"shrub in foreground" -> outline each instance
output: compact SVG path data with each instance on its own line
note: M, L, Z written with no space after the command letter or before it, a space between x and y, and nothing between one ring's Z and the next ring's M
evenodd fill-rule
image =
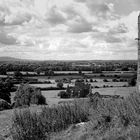
M15 115L13 120L14 124L13 127L15 131L14 136L18 137L17 139L21 140L25 140L30 138L32 140L31 138L40 138L49 136L50 133L60 131L66 128L71 124L79 123L81 122L90 121L90 123L87 129L88 129L88 133L91 133L91 140L95 136L100 139L94 139L97 140L101 139L108 140L114 140L125 139L123 140L132 139L140 139L140 131L139 133L140 126L139 121L140 123L140 108L139 110L140 102L140 95L138 94L133 94L124 99L111 99L107 100L95 98L92 100L93 104L84 104L84 102L77 102L66 104L55 106L51 108L49 107L42 108L42 112L40 114L34 113L32 114L30 110L27 116L26 113L18 113L18 115ZM34 116L38 117L37 118L36 120ZM89 114L90 112L90 116L89 118ZM95 103L96 100L96 105ZM42 133L39 132L41 131Z
M52 107L43 107L41 113L32 112L28 109L23 110L21 111L17 111L14 113L13 120L13 135L12 135L14 140L43 140L48 137L50 133L60 131L66 128L71 124L79 123L81 122L88 121L88 106L83 101L83 106L81 106L81 103L77 102L76 102L69 104L65 104Z
M45 133L45 128L41 121L40 116L36 113L31 112L29 109L25 109L27 110L16 110L14 113L12 128L12 138L15 140L46 140L47 136L46 131Z
M96 108L91 107L93 108L90 109L91 117L90 115L91 127L95 130L93 133L97 132L97 130L100 137L102 135L105 140L107 139L116 140L118 137L118 139L121 137L128 139L128 137L134 138L131 136L136 134L134 134L134 132L135 128L137 131L140 129L139 121L140 123L140 113L139 109L140 103L140 95L136 93L137 94L133 94L124 99L120 99L114 100L115 99L105 100L99 100L97 105ZM140 139L140 133L137 133L136 137L139 137Z

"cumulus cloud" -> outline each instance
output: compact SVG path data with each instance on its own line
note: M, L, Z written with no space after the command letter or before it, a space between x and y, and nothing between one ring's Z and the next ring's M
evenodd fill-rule
M74 0L77 2L86 2L86 0Z
M136 11L131 12L127 15L122 15L116 12L116 1L112 0L71 0L68 2L64 0L62 2L58 2L58 0L43 0L44 2L36 0L34 5L34 0L0 0L0 25L4 28L0 33L0 44L7 47L3 47L3 52L2 54L14 56L19 56L36 59L36 58L43 59L109 59L114 59L126 57L126 58L130 58L131 52L136 53L137 47L134 38L138 37L137 36L137 20L138 12ZM136 58L136 55L133 55L133 58ZM2 46L0 50L2 53ZM46 6L43 4L46 3Z
M109 32L112 34L118 34L119 32L119 34L123 33L121 34L126 33L129 31L125 24L123 23L121 23L116 26L110 29Z
M29 2L33 2L30 0L23 1L17 0L13 1L9 0L2 1L4 0L0 1L0 25L21 25L22 23L29 22L33 17L37 17L38 15L35 11L33 7Z
M12 36L7 34L6 32L2 31L0 31L0 43L4 44L5 45L14 45L18 44L17 41L17 39Z
M97 18L101 20L102 19L109 20L107 19L111 20L114 20L120 17L118 15L114 13L114 4L112 3L107 2L107 0L97 0L99 1L91 0L74 0L77 2L81 2L85 4L88 8L89 10L91 15L93 15L97 16Z
M105 41L108 43L121 43L125 40L122 40L125 38L122 38L110 35L108 36L109 35L105 36Z
M55 25L60 24L64 24L66 21L65 15L55 6L54 5L46 15L46 19L50 24Z
M92 30L92 24L88 22L84 19L80 17L78 17L67 25L69 26L68 30L69 32L76 33L91 32Z

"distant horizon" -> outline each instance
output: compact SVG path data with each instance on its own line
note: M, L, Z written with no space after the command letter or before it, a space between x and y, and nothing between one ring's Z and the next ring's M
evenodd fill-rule
M19 60L32 61L137 61L137 59L114 59L110 60L106 59L88 59L90 60L86 59L79 59L75 60L77 59L70 60L66 60L58 59L60 60L56 59L58 60L52 59L41 60L37 59L26 59L14 57L2 56L4 57L0 57L0 62L2 58L3 59L7 59L16 60L14 61Z

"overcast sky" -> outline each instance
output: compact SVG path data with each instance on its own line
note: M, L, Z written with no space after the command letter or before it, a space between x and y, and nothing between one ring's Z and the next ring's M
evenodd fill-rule
M137 41L134 39L137 38L137 18L139 13L140 7L140 0L0 0L0 56L7 56L26 59L53 60L90 60L101 59L99 60L114 59L137 59Z

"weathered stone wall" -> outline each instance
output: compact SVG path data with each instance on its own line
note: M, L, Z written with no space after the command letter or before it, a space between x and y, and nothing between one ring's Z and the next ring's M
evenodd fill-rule
M140 14L138 17L138 64L137 77L137 83L138 91L140 94Z

